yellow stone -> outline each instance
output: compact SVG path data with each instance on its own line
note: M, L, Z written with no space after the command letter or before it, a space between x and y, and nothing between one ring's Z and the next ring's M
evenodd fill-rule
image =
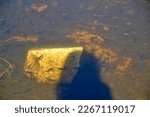
M44 82L42 83L49 82L58 82L69 83L73 80L72 79L78 70L79 67L80 57L82 53L83 49L83 47L73 47L69 48L50 48L32 49L28 51L24 67L24 71L26 76L30 78L34 78L35 79L39 82Z

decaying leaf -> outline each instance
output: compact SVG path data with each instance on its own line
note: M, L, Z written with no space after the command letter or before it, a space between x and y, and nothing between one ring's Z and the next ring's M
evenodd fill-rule
M56 48L44 49L46 48L40 49L33 49L29 50L27 56L24 68L25 73L27 77L34 78L39 82L51 82L53 81L58 82L61 80L66 83L71 82L72 79L75 74L76 74L77 70L76 68L79 68L79 63L83 48L81 47L74 47L70 48Z

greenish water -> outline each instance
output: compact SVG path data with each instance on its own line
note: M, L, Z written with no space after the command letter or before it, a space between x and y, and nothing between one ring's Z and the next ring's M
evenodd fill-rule
M150 33L150 2L145 0L71 0L7 0L0 0L0 57L6 59L14 65L14 70L12 74L5 74L0 79L0 99L150 99ZM68 85L42 84L36 82L25 77L23 69L28 50L32 48L68 47L77 46L84 46L88 45L92 47L91 43L86 44L86 42L78 43L76 38L72 40L73 36L68 39L66 35L74 34L75 29L79 32L85 31L91 34L99 35L104 38L104 42L97 48L101 49L101 45L104 50L110 48L115 53L117 53L118 59L117 61L111 64L102 61L100 57L95 58L95 50L91 50L88 55L85 48L85 53L81 58L81 68L75 77L72 84ZM122 58L129 58L132 60L125 71L120 74L116 74L116 67L122 63L124 59ZM30 40L28 41L16 41L16 36L25 37L36 36L39 40L35 42ZM35 8L33 4L41 5L45 4L49 6L41 11L39 11ZM13 40L7 41L8 40L13 37Z

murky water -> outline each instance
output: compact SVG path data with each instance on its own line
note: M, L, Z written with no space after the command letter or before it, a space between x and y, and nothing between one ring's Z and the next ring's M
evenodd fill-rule
M0 77L0 99L150 99L150 31L150 4L149 0L0 0L0 57L10 62L13 66L13 72L10 74L10 70ZM80 67L71 84L67 85L63 84L41 84L29 79L24 76L24 64L28 50L34 48L73 47L76 46L84 46L84 51L80 61ZM9 66L1 59L0 68L0 74Z

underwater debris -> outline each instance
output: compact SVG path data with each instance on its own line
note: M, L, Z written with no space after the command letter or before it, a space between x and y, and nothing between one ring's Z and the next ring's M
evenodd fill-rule
M36 36L11 36L13 37L9 37L6 41L7 42L11 41L22 42L30 42L34 43L38 41L38 37Z
M35 10L40 13L41 12L42 12L46 9L48 8L48 4L44 3L40 4L36 4L34 2L31 6L31 8Z
M8 67L0 68L1 69L0 72L0 78L3 77L6 73L10 73L9 74L13 72L14 70L13 69L13 65L7 60L3 58L0 58L0 62L4 67L4 64ZM1 66L0 65L0 67L1 67Z
M133 24L130 22L126 22L126 25L131 26Z
M104 26L103 29L105 31L109 31L110 30L108 26Z
M44 49L46 48L40 49L32 49L28 51L27 57L25 63L24 69L25 75L29 78L33 78L40 82L46 83L47 82L51 83L52 82L58 82L61 80L63 80L63 82L67 83L71 82L73 77L76 73L79 70L74 68L79 68L79 64L81 53L82 55L83 47L73 47L71 48L54 48Z

